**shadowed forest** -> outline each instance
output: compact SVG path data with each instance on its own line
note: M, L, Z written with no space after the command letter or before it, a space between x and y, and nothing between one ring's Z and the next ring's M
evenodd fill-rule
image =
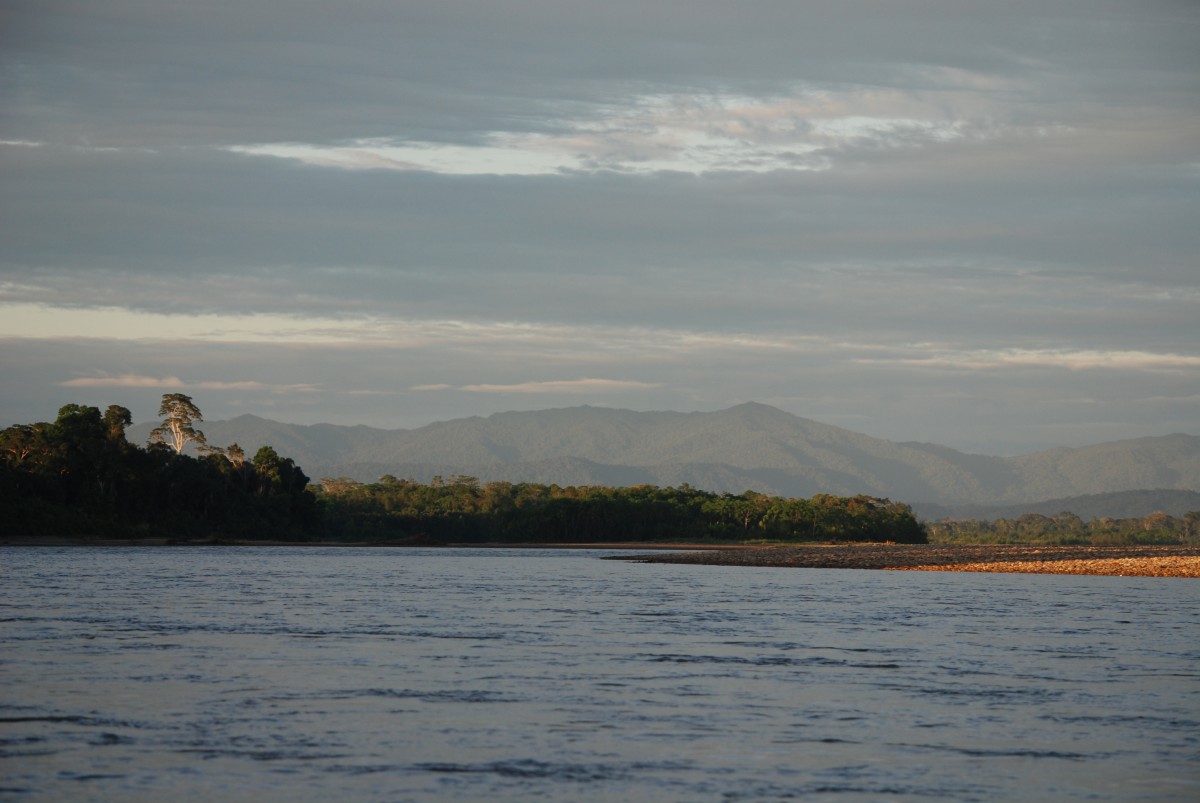
M145 449L129 442L124 435L131 419L128 409L113 404L103 414L95 407L70 404L61 408L55 421L9 427L0 433L0 495L6 532L15 535L89 536L114 538L167 537L305 538L319 535L321 511L306 476L292 460L280 456L270 447L262 447L248 459L235 444L226 449L208 449L199 458L180 453L188 442L207 446L191 422L200 418L166 420L158 439Z

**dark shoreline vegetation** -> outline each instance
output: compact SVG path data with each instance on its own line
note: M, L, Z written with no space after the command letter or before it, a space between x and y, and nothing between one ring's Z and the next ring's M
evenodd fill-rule
M148 540L153 539L408 544L519 544L737 543L868 542L966 544L1197 544L1200 512L1178 518L1159 513L1140 519L1099 519L1087 523L1067 512L1053 517L1030 514L1011 520L919 522L907 504L862 495L847 497L819 494L807 500L751 492L719 494L690 487L603 487L479 481L462 475L425 483L385 476L373 484L331 477L314 484L294 462L265 445L249 460L235 443L225 448L209 446L195 424L203 419L188 396L167 393L159 413L165 417L145 449L126 440L130 411L114 404L106 410L74 404L64 406L55 421L10 427L0 432L0 501L4 506L4 532L10 536ZM199 447L199 457L184 452L188 446Z
M693 488L569 486L500 482L481 484L474 477L459 477L423 484L388 476L370 485L346 480L324 480L321 497L327 511L326 532L337 540L394 540L407 538L429 543L514 542L548 543L691 542L741 542L758 539L789 541L829 540L862 542L884 540L900 543L925 543L927 533L907 505L884 499L819 495L807 500L772 497L750 491L738 495L714 493Z
M264 446L249 460L235 444L227 449L209 449L192 423L201 420L197 409L180 407L156 432L155 442L144 449L128 442L124 433L131 420L129 410L113 404L102 415L97 408L72 404L62 407L55 422L12 426L0 432L0 495L5 533L19 536L59 536L132 539L147 538L313 538L319 536L320 507L309 487L309 479L291 460ZM200 458L181 453L189 442L206 447ZM189 403L188 397L172 394Z

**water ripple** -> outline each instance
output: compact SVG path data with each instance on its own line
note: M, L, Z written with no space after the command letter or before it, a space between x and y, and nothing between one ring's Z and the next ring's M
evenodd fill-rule
M768 572L600 561L594 553L356 549L2 549L0 754L7 766L0 793L6 800L287 798L292 803L330 800L652 800L981 801L1032 799L1107 801L1189 799L1200 787L1200 649L1192 587L1141 578L998 576L805 570Z

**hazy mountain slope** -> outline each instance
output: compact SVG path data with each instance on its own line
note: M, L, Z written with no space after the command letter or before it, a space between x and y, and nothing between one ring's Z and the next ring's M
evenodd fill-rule
M886 496L910 502L944 505L1026 503L1091 494L1151 488L1200 490L1200 437L1178 435L1116 442L1078 449L1058 449L1010 458L966 454L935 444L892 442L805 419L765 405L750 403L720 411L703 413L648 412L589 407L506 413L441 422L408 431L326 425L296 426L251 416L203 424L210 443L223 446L236 441L251 455L264 443L292 458L312 477L345 476L370 482L387 473L425 481L436 475L468 474L484 481L503 480L574 484L686 484L718 491L740 492L748 489L804 497L819 492ZM152 424L132 428L130 438L144 440Z
M1181 516L1190 511L1200 511L1200 491L1154 489L1124 491L1012 505L996 506L973 505L950 508L926 507L916 512L929 519L948 518L983 520L993 520L1001 518L1015 518L1023 514L1031 513L1052 516L1065 512L1073 513L1086 521L1101 517L1122 518L1142 518L1156 512L1163 512L1173 516Z
M1005 475L1005 465L997 458L964 455L953 450L919 444L898 444L798 417L764 405L750 403L714 413L649 413L588 407L509 413L443 422L381 438L355 455L357 462L433 463L459 466L476 477L490 474L486 467L507 463L534 463L568 456L603 465L654 468L654 481L665 485L667 478L722 475L725 481L754 479L753 488L794 492L803 487L840 493L888 493L903 498L991 499L980 478ZM785 470L787 477L777 477L768 489L760 472L765 469ZM710 467L700 471L689 466Z
M1139 489L1176 489L1199 490L1196 479L1200 477L1200 438L1187 435L1169 435L1111 442L1074 449L1057 449L1009 458L1005 461L1013 466L1022 482L1010 492L1007 498L1056 498Z
M325 424L307 425L286 424L252 415L245 415L226 421L201 422L197 425L211 445L225 447L236 442L250 458L261 446L270 445L280 454L290 458L307 471L307 467L336 461L343 455L350 455L368 447L378 439L391 435L393 431L360 426L341 426ZM138 424L129 428L127 436L131 442L145 445L156 422Z

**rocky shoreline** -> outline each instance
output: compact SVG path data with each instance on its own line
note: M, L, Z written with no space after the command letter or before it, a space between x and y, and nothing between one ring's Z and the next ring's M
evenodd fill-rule
M815 545L768 547L751 549L622 556L618 559L636 562L763 567L875 569L882 570L988 572L1175 577L1200 577L1200 547L1166 546L1087 546L854 544L850 545Z

